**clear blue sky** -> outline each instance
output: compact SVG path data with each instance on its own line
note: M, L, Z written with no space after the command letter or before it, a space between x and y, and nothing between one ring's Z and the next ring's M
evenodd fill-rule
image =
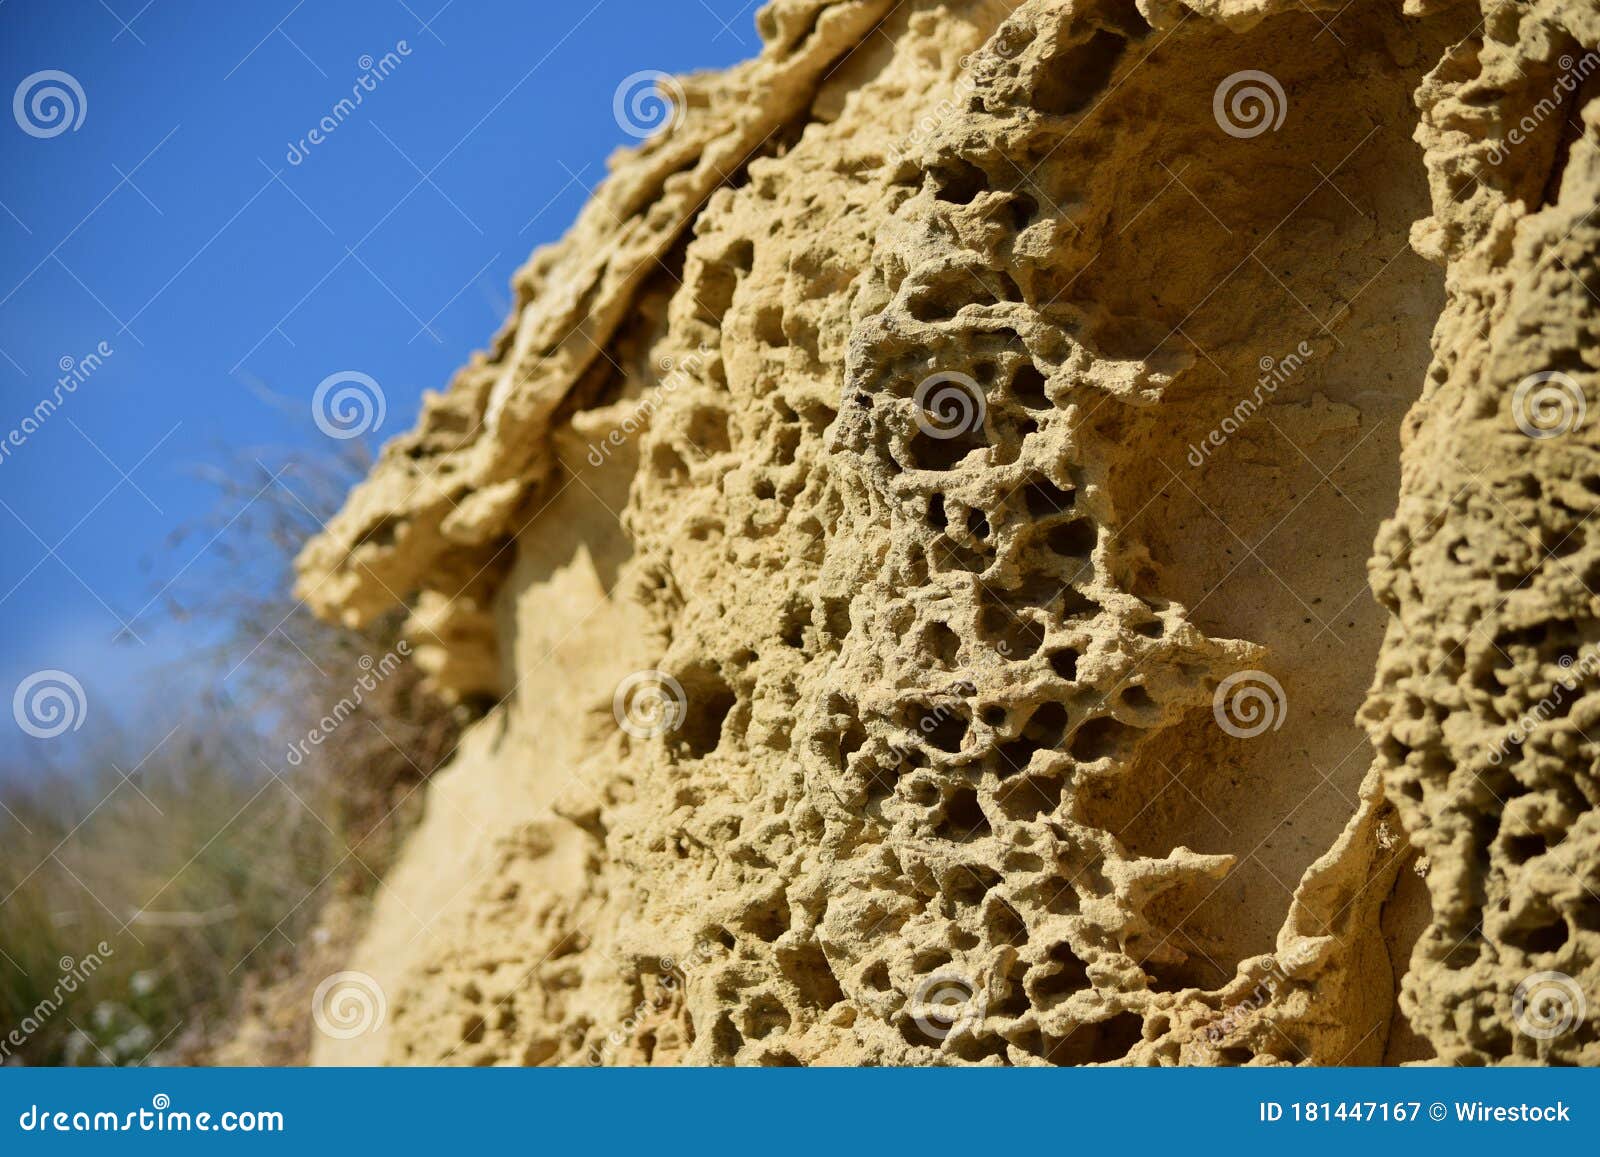
M56 667L81 680L91 708L83 735L136 705L150 678L194 644L153 599L184 570L202 543L171 550L166 537L211 512L217 496L196 471L259 447L292 448L322 437L305 419L316 384L337 370L360 370L380 383L388 405L379 441L410 428L423 388L437 388L503 321L513 268L568 227L616 146L633 143L612 114L617 85L633 72L720 67L755 54L754 0L349 0L322 4L285 0L9 0L0 7L0 88L8 98L40 71L68 73L83 99L54 78L35 79L0 117L0 442L21 430L0 461L0 709L33 671ZM387 52L399 61L298 164L286 156ZM65 358L79 365L104 342L112 353L33 431L21 429L42 398L55 397ZM29 100L54 85L78 108L63 132L59 106ZM18 732L0 727L0 763L19 757ZM144 641L113 644L127 626ZM287 414L263 390L297 403Z

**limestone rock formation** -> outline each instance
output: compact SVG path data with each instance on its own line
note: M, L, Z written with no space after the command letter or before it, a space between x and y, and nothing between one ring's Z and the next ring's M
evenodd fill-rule
M1600 1063L1600 903L1600 636L1597 426L1585 413L1600 365L1600 102L1600 9L1590 0L1355 0L774 0L759 12L762 55L732 71L683 78L671 127L623 154L569 234L521 270L507 328L437 396L301 558L301 595L321 613L359 624L404 602L418 656L440 688L484 711L445 774L350 966L378 978L390 1012L379 1033L318 1043L319 1062L889 1064Z

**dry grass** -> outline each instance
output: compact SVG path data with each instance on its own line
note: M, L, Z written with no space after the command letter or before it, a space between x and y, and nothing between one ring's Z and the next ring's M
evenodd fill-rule
M398 623L388 620L359 635L316 623L287 593L291 554L366 468L360 455L272 470L260 461L224 480L217 522L193 531L207 540L227 526L206 551L206 566L166 611L217 643L188 662L181 686L202 688L176 731L152 753L110 745L85 767L30 790L9 789L0 822L0 1057L10 1064L118 1064L201 1060L229 1033L240 993L290 972L331 897L358 904L373 891L423 804L422 783L454 747L459 720L424 692L415 666L398 654ZM286 752L315 727L328 733L296 766ZM97 970L80 984L75 977L97 958ZM386 654L399 662L381 679Z

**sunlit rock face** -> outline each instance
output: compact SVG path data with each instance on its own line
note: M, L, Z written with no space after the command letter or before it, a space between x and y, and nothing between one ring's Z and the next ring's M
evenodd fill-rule
M323 1063L880 1064L1600 1062L1584 1000L1600 1001L1599 639L1596 428L1598 117L1591 111L1600 10L1578 3L1164 2L777 0L761 11L762 56L727 72L665 81L660 130L624 153L566 238L523 267L508 325L424 411L301 558L301 593L319 612L357 624L404 603L419 661L447 694L481 708L350 964L382 984L390 1013L378 1033L317 1042Z

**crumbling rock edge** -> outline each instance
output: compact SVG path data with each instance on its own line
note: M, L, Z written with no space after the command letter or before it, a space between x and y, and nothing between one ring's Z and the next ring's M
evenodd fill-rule
M1580 1012L1557 1034L1528 1012L1528 979L1556 975L1600 1005L1600 862L1593 724L1598 555L1584 528L1600 499L1592 423L1533 439L1518 426L1517 386L1552 370L1589 392L1595 368L1596 124L1584 62L1600 41L1594 5L1199 3L778 1L761 10L762 56L723 74L685 78L682 117L615 166L570 233L519 272L511 322L424 411L301 558L300 594L320 613L360 624L405 599L420 661L450 694L493 704L444 774L351 966L374 975L390 999L381 1031L316 1045L325 1063L1597 1063L1600 1039ZM1277 129L1226 131L1218 90L1245 71L1271 77L1286 114ZM1243 672L1264 688L1257 716L1222 726ZM632 715L619 687L659 694L669 713ZM969 411L950 438L928 390Z

